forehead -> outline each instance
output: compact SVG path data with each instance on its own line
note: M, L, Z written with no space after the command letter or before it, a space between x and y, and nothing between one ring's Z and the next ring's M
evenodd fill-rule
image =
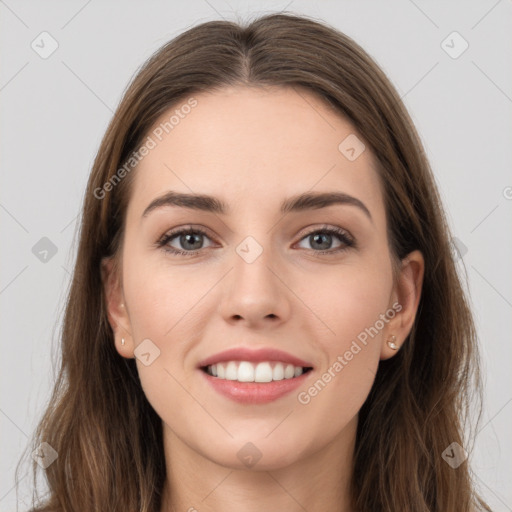
M315 95L304 90L293 88L226 87L212 92L196 94L184 99L165 112L146 135L151 138L151 149L137 165L129 209L136 210L140 214L151 200L169 190L192 193L203 193L219 197L234 208L270 208L272 204L280 205L283 198L309 191L339 191L353 195L367 203L373 204L373 209L383 209L383 204L374 156L351 122L333 110Z

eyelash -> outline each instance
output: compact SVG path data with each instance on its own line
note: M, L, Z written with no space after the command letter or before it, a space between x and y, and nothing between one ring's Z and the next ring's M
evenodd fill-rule
M322 234L335 235L345 245L334 250L330 249L321 251L310 249L315 255L332 255L337 254L351 248L356 248L356 242L346 231L340 228L326 227L322 227L311 231L305 234L299 241L300 242L306 238L314 234ZM207 232L200 228L184 227L166 234L157 242L157 246L167 253L174 255L192 256L197 254L204 249L200 249L193 251L186 251L166 246L170 241L183 234L200 234L210 238Z

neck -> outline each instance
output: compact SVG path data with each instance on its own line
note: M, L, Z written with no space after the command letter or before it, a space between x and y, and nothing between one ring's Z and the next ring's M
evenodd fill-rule
M271 470L258 470L254 468L245 470L235 469L221 465L205 457L185 444L164 424L164 447L166 460L167 478L164 489L161 512L215 512L221 510L225 512L259 512L263 510L285 510L291 512L323 512L327 510L341 512L353 512L350 503L350 485L357 420L357 416L333 441L307 457L300 458L284 467L277 467Z

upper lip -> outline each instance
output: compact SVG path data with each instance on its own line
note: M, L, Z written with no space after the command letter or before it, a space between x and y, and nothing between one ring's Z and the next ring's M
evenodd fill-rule
M290 364L299 367L312 367L311 363L278 349L272 348L251 349L244 347L235 347L215 354L201 361L198 365L200 368L212 365L220 362L233 361L246 361L253 362L278 361Z

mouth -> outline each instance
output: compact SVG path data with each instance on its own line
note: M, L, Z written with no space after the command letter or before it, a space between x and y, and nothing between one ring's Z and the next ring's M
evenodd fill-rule
M314 367L311 363L292 354L272 347L255 349L241 346L232 348L208 357L197 364L198 372L204 377L205 384L219 395L241 404L263 404L268 403L290 394L300 386L305 386L310 379Z
M240 404L249 405L267 404L292 393L293 391L302 386L307 386L313 367L297 367L291 364L284 364L278 361L253 363L246 361L227 361L223 363L218 363L200 367L199 371L204 377L206 383L210 388L223 397Z
M276 361L262 361L255 363L248 361L226 361L200 367L201 370L208 375L217 379L235 381L242 383L267 383L298 378L302 375L311 371L312 367L297 366L293 364Z

